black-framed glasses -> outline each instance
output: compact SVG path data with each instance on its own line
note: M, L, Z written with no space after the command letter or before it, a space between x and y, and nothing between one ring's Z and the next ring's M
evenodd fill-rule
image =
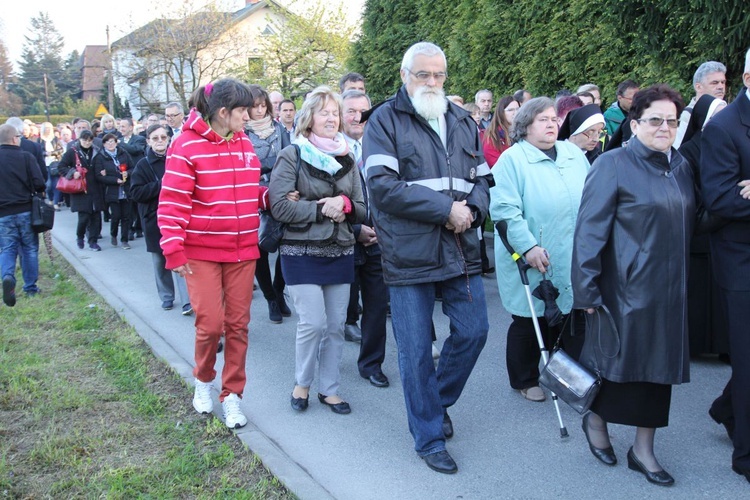
M645 119L641 119L635 120L640 123L645 122L654 127L659 127L666 121L669 128L678 128L680 121L679 119L667 119L659 117L653 117Z
M408 69L405 70L415 77L418 81L423 82L429 82L430 78L434 78L436 82L441 82L446 80L447 76L447 72L436 72L420 71L415 73Z

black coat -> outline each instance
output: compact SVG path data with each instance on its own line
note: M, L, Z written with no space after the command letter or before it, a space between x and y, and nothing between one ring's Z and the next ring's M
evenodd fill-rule
M36 166L36 159L30 154L13 145L0 145L0 177L2 181L0 185L0 217L18 214L31 211L31 191L44 192L44 181Z
M574 294L574 307L580 309L607 305L619 332L619 346L614 338L601 338L602 353L597 332L587 332L581 360L587 366L597 366L605 379L616 382L650 382L664 384L677 384L689 381L689 361L686 296L689 246L695 220L695 204L692 171L684 158L673 148L669 162L666 154L647 149L636 137L632 137L627 146L602 154L591 168L584 187L575 231L571 278Z
M104 201L108 203L119 202L119 189L121 185L118 181L123 178L121 165L125 165L128 175L125 182L122 186L127 197L129 193L130 183L130 175L134 169L134 165L131 158L125 150L118 145L116 151L116 163L113 159L106 151L102 151L95 157L93 167L96 173L96 181L103 185L104 197ZM101 175L103 170L106 175Z
M92 212L104 210L104 200L102 186L96 179L96 174L93 164L97 156L101 153L99 147L93 146L87 152L80 148L80 144L76 142L74 146L71 147L66 151L58 165L58 171L61 177L72 178L76 168L76 156L78 156L81 166L87 170L86 175L87 189L86 193L70 194L71 212Z
M43 177L46 183L48 177L48 173L44 157L44 152L41 145L22 136L20 146L21 150L26 151L33 155Z
M133 134L127 142L123 139L119 144L131 157L134 165L136 165L141 159L145 157L146 145L146 140L144 136L137 135Z
M158 156L153 150L149 148L146 156L136 166L130 179L130 198L138 204L138 211L141 218L145 237L147 251L153 253L161 253L162 251L159 243L161 235L157 222L157 212L161 183L165 170L165 156Z

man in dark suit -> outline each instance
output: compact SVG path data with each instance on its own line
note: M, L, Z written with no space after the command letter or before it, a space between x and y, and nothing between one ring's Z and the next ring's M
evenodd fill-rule
M12 117L7 119L6 124L12 125L22 136L20 139L20 150L28 152L34 157L46 184L48 177L48 170L47 170L44 158L44 153L40 144L25 138L29 131L28 126L18 117Z
M745 88L735 100L709 122L704 130L701 142L701 177L703 198L708 211L727 220L727 224L711 234L711 258L719 289L719 296L727 321L730 344L732 375L721 396L712 403L709 413L716 422L724 425L734 445L732 467L735 472L742 475L750 482L750 356L750 246L750 142L750 49L746 55L743 79Z

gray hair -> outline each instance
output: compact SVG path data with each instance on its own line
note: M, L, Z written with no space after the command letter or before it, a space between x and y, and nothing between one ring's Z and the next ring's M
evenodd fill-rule
M475 95L475 103L479 98L480 94L487 93L489 93L492 98L492 92L488 89L481 89L483 90L479 90Z
M579 94L583 92L590 92L593 90L597 91L597 92L601 93L599 87L596 85L592 83L588 83L582 85L577 89L576 94Z
M171 102L165 106L165 111L169 108L175 108L180 112L178 113L184 114L184 110L181 104L177 102Z
M346 91L341 95L342 102L348 99L360 98L365 97L368 101L368 105L372 107L371 100L366 93L356 89L350 89Z
M745 62L744 73L750 73L750 50L749 48L746 54Z
M727 70L725 65L719 62L713 61L708 61L701 64L698 68L694 74L693 81L693 85L704 82L708 75L711 73L719 72L725 74Z
M5 123L14 127L18 132L19 133L23 133L24 128L24 124L23 120L18 117L11 117L7 119Z
M526 137L528 128L533 122L537 115L550 108L554 108L554 101L547 97L538 97L531 99L521 106L515 116L509 135L511 140L515 143L520 141Z
M13 145L13 140L17 134L21 134L23 132L21 130L17 130L17 126L7 123L0 126L0 144L7 145Z
M432 57L438 55L442 56L443 61L447 69L447 62L445 54L440 47L430 42L418 42L409 47L404 55L400 70L411 70L414 60L417 55L423 55L428 57Z
M312 129L313 119L314 113L325 106L332 100L337 103L339 111L339 132L343 132L343 120L341 115L343 106L341 96L326 86L319 86L310 92L304 102L297 116L297 126L295 130L295 137L303 136L308 137Z

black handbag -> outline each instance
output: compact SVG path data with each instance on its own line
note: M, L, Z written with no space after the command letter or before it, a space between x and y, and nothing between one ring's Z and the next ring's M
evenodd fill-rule
M589 369L568 355L564 350L559 347L561 335L557 340L552 353L547 363L540 373L539 384L551 391L580 414L586 413L593 403L601 387L601 379L594 356L595 370ZM594 335L594 318L598 323L596 330L597 339L601 351L602 322L604 317L606 321L604 328L610 335L614 335L618 343L616 351L611 357L615 357L619 351L619 336L609 310L603 305L596 309L594 315L586 315L587 329L586 335ZM573 321L571 321L571 329L573 326Z
M273 217L270 210L262 210L260 213L260 223L258 235L258 244L261 249L268 253L273 253L277 251L279 247L285 231L285 223L279 221ZM296 150L297 157L296 162L296 173L299 173L301 159L299 147L295 144L294 146Z
M55 211L53 207L45 202L44 198L33 189L32 177L28 162L26 163L27 177L31 194L31 201L32 205L31 214L31 224L32 228L35 233L40 233L51 230L54 224Z

